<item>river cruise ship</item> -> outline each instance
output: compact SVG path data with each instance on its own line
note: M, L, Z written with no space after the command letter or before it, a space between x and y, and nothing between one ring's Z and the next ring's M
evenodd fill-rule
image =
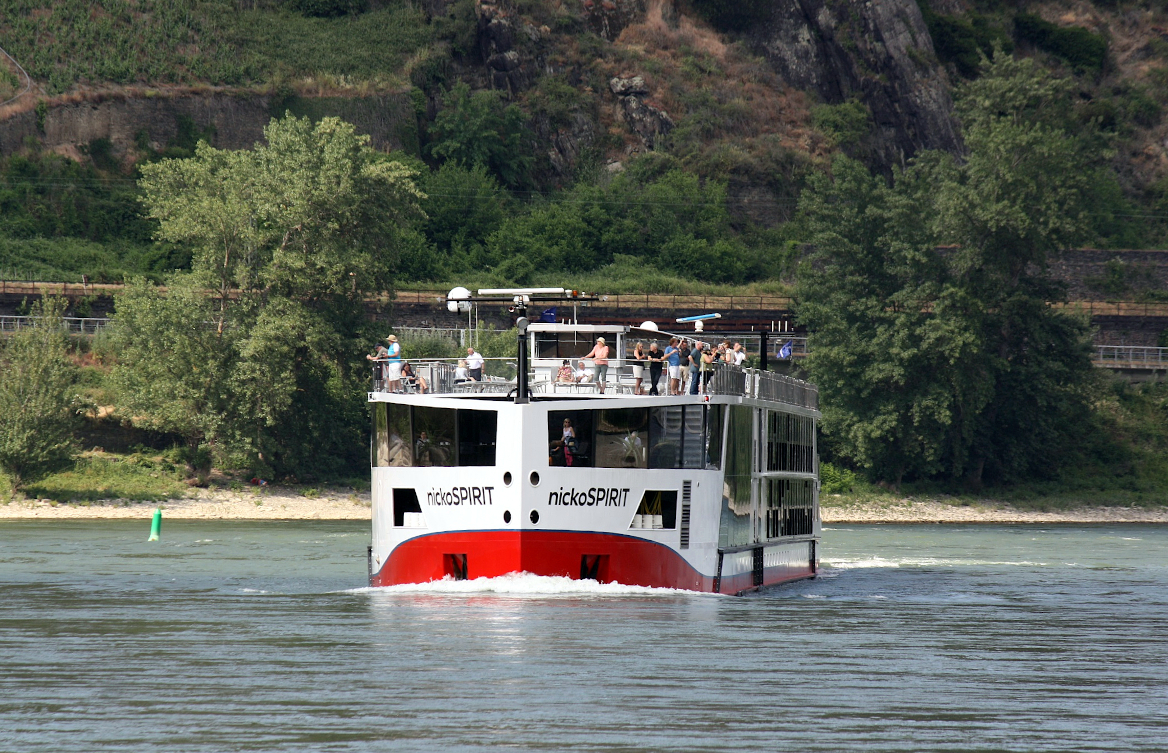
M632 364L625 356L632 327L532 322L520 315L515 376L461 382L452 363L412 362L413 369L427 384L424 394L405 381L392 393L379 381L368 397L373 411L370 584L378 586L497 576L519 572L637 585L734 594L815 575L820 532L816 441L817 391L813 385L777 373L719 364L698 394L668 395L668 372L662 375L660 396L634 393ZM603 394L595 381L567 381L559 369L567 359L574 367L600 337L612 348ZM526 291L499 291L513 296L519 314L542 297ZM712 341L719 333L687 333L688 338ZM636 331L637 341L654 340L654 332ZM670 335L656 335L662 349Z

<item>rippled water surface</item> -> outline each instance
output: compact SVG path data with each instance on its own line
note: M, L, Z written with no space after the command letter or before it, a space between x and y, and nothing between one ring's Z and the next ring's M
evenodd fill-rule
M396 589L364 590L368 525L356 522L166 522L162 543L146 544L149 522L0 522L0 751L466 750L498 747L553 750L1168 750L1168 528L1141 526L1066 527L848 526L825 531L822 577L743 599L523 577Z

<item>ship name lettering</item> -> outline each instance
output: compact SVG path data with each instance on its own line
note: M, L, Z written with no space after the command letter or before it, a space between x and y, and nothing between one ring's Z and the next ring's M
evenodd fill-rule
M487 505L493 505L492 493L494 486L472 487L461 486L448 489L434 489L427 493L427 504L433 506Z
M585 491L577 491L574 487L566 490L562 487L557 491L549 491L548 504L552 506L587 506L626 507L630 490L629 488L615 488L593 487Z

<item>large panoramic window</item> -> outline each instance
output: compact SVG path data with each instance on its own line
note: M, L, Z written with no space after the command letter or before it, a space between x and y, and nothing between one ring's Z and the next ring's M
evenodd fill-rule
M497 413L493 411L454 409L375 403L373 413L373 465L377 467L494 466L496 461Z
M719 547L724 548L748 545L753 542L752 529L752 503L753 409L745 406L730 406L726 445L726 455L722 507L719 536Z
M782 536L807 535L813 533L814 497L814 489L811 481L804 479L772 479L767 479L766 518L766 538L777 538Z
M549 463L554 466L635 468L703 469L720 467L724 413L723 406L673 405L650 409L588 410L549 411L548 423Z
M809 417L774 411L768 411L766 429L767 436L765 469L772 472L781 471L803 473L814 473L814 421Z

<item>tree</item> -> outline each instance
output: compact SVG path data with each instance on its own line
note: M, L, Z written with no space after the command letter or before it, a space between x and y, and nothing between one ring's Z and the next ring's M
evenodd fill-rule
M800 317L814 333L809 368L823 391L825 431L841 454L880 479L961 477L973 485L1051 471L1071 455L1076 427L1086 418L1092 374L1085 321L1056 308L1066 293L1049 277L1049 260L1086 235L1092 177L1103 155L1091 135L1070 130L1068 86L1031 63L998 55L965 90L959 104L969 154L963 163L942 154L925 154L887 183L848 159L836 160L832 176L813 179L801 202L801 220L815 249L802 267L798 288Z
M266 143L249 152L225 152L200 143L192 159L163 161L143 168L144 203L160 224L159 237L194 246L193 271L171 278L167 295L141 284L130 286L119 305L117 335L123 356L114 376L139 421L182 433L193 453L201 446L270 473L314 475L341 473L361 457L366 377L363 356L374 336L364 310L366 296L390 289L399 251L418 237L410 224L420 216L412 169L373 150L351 125L329 117L317 123L289 116L265 128Z
M68 345L61 318L66 306L64 299L48 298L34 304L31 312L33 323L10 336L0 352L0 413L0 466L12 479L17 488L71 459L75 451L73 436L77 413L72 386L75 381L74 369L68 358Z
M432 155L445 161L450 161L468 168L478 165L486 166L509 188L522 188L528 185L533 162L530 134L526 126L524 113L515 105L504 105L501 92L489 90L471 91L467 84L460 82L447 92L443 109L438 113L430 130L431 144L429 148Z

